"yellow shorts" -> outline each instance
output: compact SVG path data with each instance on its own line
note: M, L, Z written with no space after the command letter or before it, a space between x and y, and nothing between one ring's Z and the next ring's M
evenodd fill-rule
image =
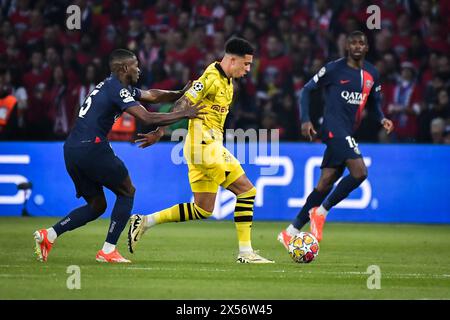
M183 152L188 164L189 173L188 174L192 192L204 192L217 193L219 185L226 188L234 182L241 176L245 174L244 170L238 160L219 142L214 142L209 144L195 147L191 145L185 145Z

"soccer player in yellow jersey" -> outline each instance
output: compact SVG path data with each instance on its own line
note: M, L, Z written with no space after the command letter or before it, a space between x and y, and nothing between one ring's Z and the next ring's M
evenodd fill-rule
M253 250L251 242L251 231L254 201L256 194L256 189L247 177L239 162L223 145L223 133L224 123L233 98L233 78L240 78L246 75L250 70L253 58L253 48L249 42L240 38L231 38L225 45L225 54L222 61L210 64L200 78L195 81L189 90L185 94L186 103L195 104L201 101L206 113L202 119L194 119L189 121L189 127L183 151L189 170L189 180L194 197L194 203L181 203L150 215L132 215L130 219L130 226L128 236L128 244L130 252L134 252L137 243L144 232L155 225L168 222L180 222L198 219L205 219L211 216L214 208L216 196L219 186L226 188L237 196L237 200L234 217L239 245L238 263L273 263L273 261L260 256ZM146 147L156 142L161 135L157 131L146 134L141 134L142 139L136 141L143 142L140 147Z

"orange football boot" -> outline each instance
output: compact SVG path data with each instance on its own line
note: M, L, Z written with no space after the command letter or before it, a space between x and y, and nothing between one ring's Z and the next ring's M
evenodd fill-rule
M35 244L35 252L39 261L46 262L48 257L48 255L52 248L53 244L53 243L49 241L48 237L48 233L46 229L40 229L40 230L34 232Z
M99 250L96 256L96 261L100 262L113 263L131 263L131 261L121 256L121 255L116 248L114 251L108 254L104 253L103 250Z
M280 243L288 250L289 243L292 238L292 237L286 230L282 230L278 235L277 238Z
M320 242L322 238L322 234L323 228L325 221L325 216L323 215L318 214L317 211L318 207L314 207L309 211L310 217L310 228L311 232L316 239Z

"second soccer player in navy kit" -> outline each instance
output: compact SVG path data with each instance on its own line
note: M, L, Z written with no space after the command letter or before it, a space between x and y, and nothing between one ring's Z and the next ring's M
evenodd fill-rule
M305 204L298 215L289 226L278 235L278 240L287 248L290 239L310 220L311 233L321 242L322 236L322 229L329 210L343 200L367 178L367 169L357 144L353 136L361 121L362 113L369 98L373 100L376 110L376 117L380 124L389 134L393 129L393 124L391 120L385 118L381 109L379 74L373 65L364 60L368 49L367 37L361 31L354 31L348 36L346 46L348 56L326 64L302 89L300 101L302 122L302 134L311 141L316 132L309 118L309 100L310 92L321 87L325 92L325 106L321 136L322 141L326 144L326 148L321 167L321 174L318 184L308 197ZM334 183L342 176L346 167L350 174L344 177L332 192Z

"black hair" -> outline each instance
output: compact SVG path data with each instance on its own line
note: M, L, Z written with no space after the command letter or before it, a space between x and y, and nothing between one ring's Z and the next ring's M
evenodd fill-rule
M232 54L240 56L251 55L253 55L254 51L254 49L252 45L246 40L242 38L234 37L230 39L225 43L225 52L228 54Z
M367 37L362 31L356 30L352 32L348 35L347 39L349 40L354 37L359 37L361 36L365 38L366 42L368 42L368 38Z
M120 62L127 59L131 59L137 56L131 51L124 49L116 49L112 51L109 57L109 63L110 67L116 62Z

